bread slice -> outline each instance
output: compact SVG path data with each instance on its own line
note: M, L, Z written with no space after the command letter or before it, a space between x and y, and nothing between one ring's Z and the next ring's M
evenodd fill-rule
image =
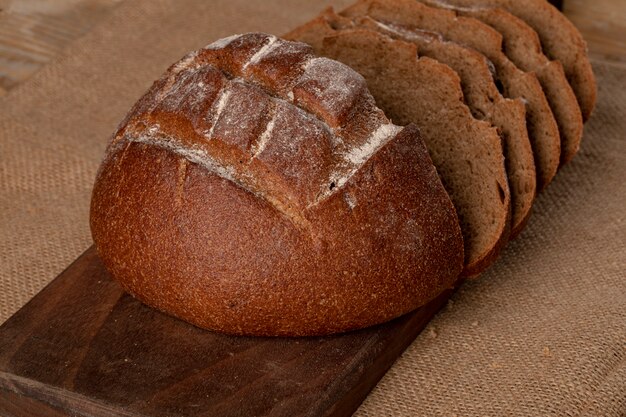
M511 196L512 215L511 220L511 238L516 237L521 231L529 218L536 191L536 176L534 158L526 127L525 105L520 99L514 100L504 98L497 89L489 63L485 57L474 50L455 43L443 41L439 35L402 26L378 22L366 16L353 23L357 26L381 32L393 38L414 43L418 48L418 55L436 59L456 71L460 78L465 101L475 118L488 121L500 131L503 143L506 167Z
M450 67L427 57L419 58L414 44L393 39L380 33L364 29L335 29L321 16L313 21L289 33L284 37L310 43L318 54L343 62L359 72L365 79L377 103L394 122L402 125L414 123L419 127L428 150L457 211L463 232L465 248L465 275L476 275L493 262L509 236L510 193L504 163L502 144L496 129L487 122L476 120L464 103L460 79Z
M541 84L558 126L561 138L561 164L569 162L579 150L583 129L583 121L581 109L573 90L566 77L562 64L558 61L550 61L542 52L540 40L536 32L522 20L503 9L486 7L476 8L452 8L457 14L475 18L489 25L502 34L504 50L508 58L523 71L535 73ZM437 7L443 7L450 8L455 6L442 6L441 0L419 0L424 3Z
M549 58L561 62L582 111L583 120L587 120L595 106L597 91L596 83L591 64L588 58L586 43L577 28L557 9L547 1L543 0L445 0L441 2L467 8L488 7L501 8L523 20L536 31L541 41L542 49Z
M538 190L542 190L554 177L560 164L560 137L557 125L541 85L534 74L522 71L511 62L502 51L502 36L491 27L475 19L457 16L454 12L430 7L413 0L360 0L339 14L343 16L353 18L367 16L381 22L410 26L442 34L444 39L461 44L474 49L484 55L494 64L497 80L501 83L504 97L523 99L526 104L528 132L535 156L535 163L537 170Z

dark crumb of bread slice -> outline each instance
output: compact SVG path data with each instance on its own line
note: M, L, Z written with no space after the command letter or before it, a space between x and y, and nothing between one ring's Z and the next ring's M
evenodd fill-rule
M511 238L516 237L525 225L530 214L536 193L536 176L533 153L527 133L525 107L521 100L513 100L504 98L497 89L490 67L491 63L482 55L474 50L455 43L443 41L437 34L422 31L408 27L378 22L368 17L352 22L358 26L381 32L393 38L414 43L418 48L418 55L435 59L447 65L457 72L460 78L465 100L475 118L488 121L499 130L502 137L512 205L511 230ZM328 14L328 18L333 19L332 15Z
M510 13L523 20L536 31L541 41L542 49L550 59L557 60L562 63L566 75L572 87L582 111L583 120L587 120L595 106L597 91L596 83L591 64L587 55L587 46L578 29L557 9L546 0L442 0L442 2L468 8L487 7L495 7L505 9Z
M557 124L541 86L535 74L522 71L513 64L502 51L502 36L493 28L473 18L458 16L452 11L429 7L415 0L360 0L339 14L351 18L369 16L378 21L406 25L441 34L445 40L452 41L476 50L485 56L494 64L497 79L501 85L503 94L507 98L520 98L524 100L526 107L528 133L532 144L537 172L537 190L541 190L553 180L560 163L560 138Z
M497 130L484 121L476 120L465 103L458 75L446 65L429 58L419 58L414 44L396 40L377 32L361 29L334 30L324 19L318 19L286 35L287 38L309 42L318 54L343 62L363 75L376 102L394 122L401 125L414 123L419 127L432 159L457 210L464 238L466 260L464 274L468 276L477 275L493 262L508 238L510 227L510 193L505 169L502 145Z
M559 61L550 61L542 52L540 40L536 32L522 20L502 9L496 8L461 8L455 11L461 15L473 17L491 26L503 35L505 53L521 70L528 72L535 72L542 86L558 125L561 137L561 164L569 162L579 150L583 129L583 121L581 109L573 90L568 81L562 65ZM429 2L434 0L425 0Z

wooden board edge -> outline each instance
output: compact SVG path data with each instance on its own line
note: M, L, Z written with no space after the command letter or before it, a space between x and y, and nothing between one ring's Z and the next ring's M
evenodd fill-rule
M87 417L96 415L100 417L148 417L141 414L131 413L123 409L106 405L85 396L54 387L35 381L0 371L0 412L7 413L9 417L30 417L37 415L54 417L67 415Z

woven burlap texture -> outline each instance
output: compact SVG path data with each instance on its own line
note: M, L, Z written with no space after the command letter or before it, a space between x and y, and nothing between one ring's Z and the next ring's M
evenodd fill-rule
M476 281L467 282L389 371L355 414L362 416L626 416L626 146L625 142L626 70L606 65L595 65L599 84L599 104L587 127L579 156L561 170L553 184L538 199L527 229L507 249L497 264ZM170 0L125 2L90 33L69 47L64 56L0 100L0 322L4 321L91 244L88 223L88 208L92 183L107 140L127 110L164 69L187 52L225 35L257 30L280 34L311 18L326 5L321 2L248 2L240 0L201 2Z

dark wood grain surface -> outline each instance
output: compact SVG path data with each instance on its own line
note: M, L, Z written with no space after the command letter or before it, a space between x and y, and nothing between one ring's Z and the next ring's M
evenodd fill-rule
M303 338L261 338L228 336L202 330L146 307L125 293L106 273L92 247L0 328L0 416L55 416L59 415L120 416L347 416L352 414L379 379L449 297L449 291L420 310L381 326L331 337Z

